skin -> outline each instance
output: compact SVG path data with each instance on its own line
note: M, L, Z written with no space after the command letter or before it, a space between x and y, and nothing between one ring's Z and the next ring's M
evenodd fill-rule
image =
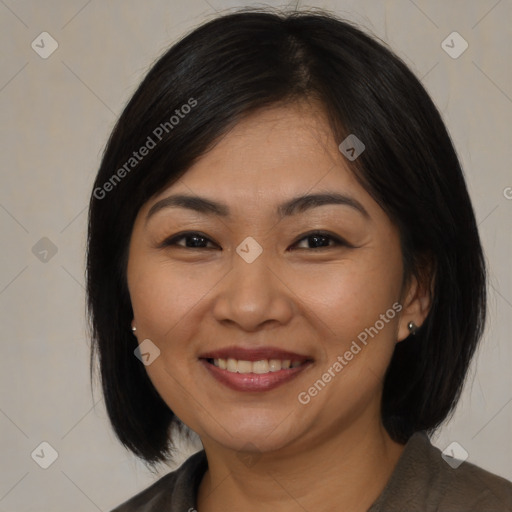
M428 295L413 277L405 286L398 230L353 175L330 130L323 109L311 102L258 110L240 122L176 182L152 198L140 209L131 236L127 277L139 343L149 338L162 352L146 369L157 390L174 413L201 437L210 466L198 489L198 512L272 510L276 512L301 509L320 512L334 510L365 511L381 493L404 447L392 441L380 422L380 402L384 375L396 344L409 336L408 321L421 325L430 307ZM213 378L198 359L201 353L233 345L248 347L272 346L308 355L314 362L294 379L270 391L249 393L231 390ZM366 328L372 326L397 301L403 307L307 405L298 402L298 393L308 390ZM357 200L369 214L369 219L351 206L327 204L279 219L276 206L296 196L327 191L345 194ZM231 216L221 217L176 207L163 208L145 221L149 210L158 201L176 193L205 197L229 206ZM264 250L254 262L248 264L235 250L247 236L253 237ZM163 241L184 230L197 231L205 236L199 248L191 247L193 240L181 238L175 245L161 246ZM328 231L351 245L337 245L335 239L321 239L318 249L306 234L316 229Z

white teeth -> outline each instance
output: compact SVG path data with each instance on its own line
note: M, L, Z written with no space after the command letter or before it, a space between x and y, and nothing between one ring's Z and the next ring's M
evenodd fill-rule
M238 360L237 365L238 363L237 372L243 374L251 373L253 368L253 363L249 361L242 360Z
M261 374L268 373L269 373L269 364L268 360L260 360L262 361L257 361L252 363L252 369L253 373Z
M269 360L269 369L272 373L273 372L281 370L281 361L276 359L273 359Z
M231 358L225 359L217 358L212 360L215 366L233 373L247 374L250 373L263 374L280 371L282 369L286 369L295 368L302 365L303 361L299 361L283 360L274 359L254 361L238 360Z
M237 372L238 368L238 361L232 358L228 358L227 361L227 365L226 369L229 371L233 372Z

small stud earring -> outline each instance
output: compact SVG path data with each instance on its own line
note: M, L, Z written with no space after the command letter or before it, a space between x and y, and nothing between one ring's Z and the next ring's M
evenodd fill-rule
M134 326L132 326L132 331L135 332L136 331L136 327Z
M411 334L414 335L415 335L418 328L414 322L412 321L411 320L408 324L408 328Z

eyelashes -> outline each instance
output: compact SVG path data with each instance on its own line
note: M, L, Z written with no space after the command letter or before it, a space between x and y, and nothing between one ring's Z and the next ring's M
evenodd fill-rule
M354 247L340 237L329 232L320 230L316 230L311 232L304 234L293 243L291 247L292 248L306 241L306 247L297 248L292 250L311 250L316 251L323 249L330 249L343 246L348 247ZM160 243L158 248L175 247L195 250L200 249L206 249L211 250L219 247L219 245L201 232L189 231L176 234ZM186 244L177 243L184 240Z
M332 248L342 246L350 246L347 242L341 238L328 232L322 231L314 231L301 236L292 246L296 246L299 242L308 241L306 243L313 242L313 247L303 247L298 250L306 249L304 250L325 249ZM317 245L318 243L322 243L322 241L333 242L333 245Z
M173 236L167 239L162 242L159 247L163 247L176 246L181 247L186 249L207 248L201 246L201 241L206 241L202 243L209 243L213 244L218 247L216 243L211 241L207 236L199 232L185 232ZM192 246L185 246L178 244L179 241L184 240L193 240Z

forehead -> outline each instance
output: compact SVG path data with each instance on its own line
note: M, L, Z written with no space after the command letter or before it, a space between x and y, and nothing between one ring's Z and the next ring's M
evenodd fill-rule
M239 122L217 142L215 146L192 165L179 181L164 190L154 198L154 203L171 192L182 192L214 195L225 202L254 201L276 203L282 201L283 195L292 196L314 191L335 189L339 191L366 193L354 176L339 149L323 109L315 103L299 104L267 108L251 114Z

